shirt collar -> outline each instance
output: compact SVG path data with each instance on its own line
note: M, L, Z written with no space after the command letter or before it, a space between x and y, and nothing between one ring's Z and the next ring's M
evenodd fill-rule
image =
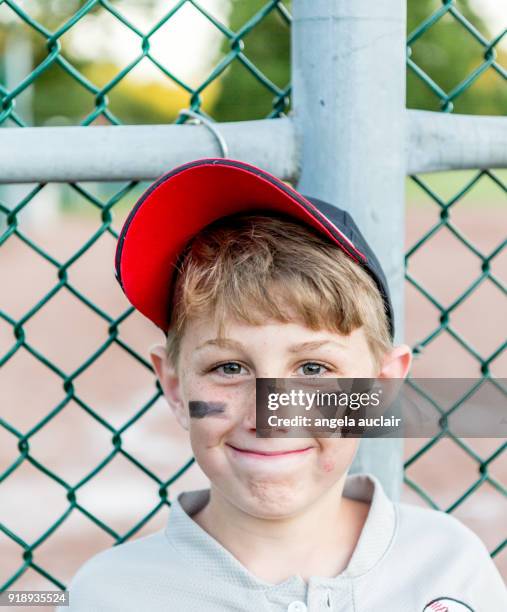
M250 572L225 548L194 521L190 516L203 508L209 501L210 488L180 493L172 503L169 519L164 531L169 544L177 550L178 554L185 558L206 575L227 582L233 581L236 585L259 590L276 590L282 592L286 590L292 593L299 589L303 594L306 584L300 576L291 576L284 582L274 585L257 577ZM360 576L371 570L386 553L394 537L396 529L396 516L395 505L387 496L377 478L368 474L354 474L347 477L343 491L343 496L371 503L366 520L352 556L345 570L336 577L311 577L311 583L332 587L348 579Z

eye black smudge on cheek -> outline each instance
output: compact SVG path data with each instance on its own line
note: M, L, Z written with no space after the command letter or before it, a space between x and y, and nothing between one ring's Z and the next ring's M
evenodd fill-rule
M213 416L225 413L226 404L223 402L210 402L199 400L195 400L193 401L189 401L189 411L190 417L195 418L202 418L208 416Z

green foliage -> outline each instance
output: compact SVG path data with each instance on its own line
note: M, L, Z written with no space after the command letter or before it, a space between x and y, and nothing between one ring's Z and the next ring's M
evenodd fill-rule
M451 14L447 13L421 35L413 44L411 58L447 95L462 82L485 61L485 49L463 25ZM491 68L487 68L474 82L453 100L454 111L461 113L478 114L504 114L507 107L507 87L504 79ZM442 106L441 99L410 69L407 73L407 107L429 110L439 110ZM435 0L408 0L407 9L407 34L411 34L432 14L444 4ZM461 14L489 41L492 37L484 22L471 8L468 0L461 0L454 4ZM497 60L500 65L507 66L507 54L497 48Z
M226 70L223 79L221 94L216 105L212 110L213 117L219 121L228 121L263 118L275 112L278 96L255 77L239 59L235 59ZM243 53L276 87L282 90L289 86L290 74L290 28L275 7L254 28L241 37L244 47ZM233 6L229 26L232 31L236 33L244 30L245 25L255 18L264 7L269 7L273 2L269 3L264 0L232 0ZM221 49L224 55L238 46L225 38ZM281 109L288 110L282 99ZM290 9L290 2L284 5Z

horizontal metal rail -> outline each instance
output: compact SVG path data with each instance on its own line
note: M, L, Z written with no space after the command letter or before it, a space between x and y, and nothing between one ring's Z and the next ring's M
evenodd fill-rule
M0 183L103 181L154 179L176 165L200 157L221 155L219 141L205 125L173 125L126 126L8 128L0 129ZM507 168L507 117L473 116L414 110L407 110L406 174L476 168ZM299 176L300 150L295 128L291 117L266 120L221 123L213 124L227 144L229 157L237 158L262 167L285 180L294 180Z
M437 112L408 110L408 138L406 154L406 173L409 175L418 173L443 171L447 170L507 168L507 117L497 116L464 115Z
M12 128L0 129L0 183L103 181L155 179L175 166L200 157L222 157L222 149L219 141L210 129L204 125L187 124L168 125ZM297 150L292 122L287 118L213 124L227 145L228 156L263 167L275 175L288 180L297 177Z

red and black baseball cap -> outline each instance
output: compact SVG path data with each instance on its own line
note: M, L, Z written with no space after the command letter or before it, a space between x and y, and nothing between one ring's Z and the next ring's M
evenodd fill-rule
M206 226L222 217L250 211L288 215L311 226L338 246L353 260L367 271L375 281L383 299L390 326L391 338L394 338L394 315L386 278L378 260L348 212L313 197L304 196L274 176L259 168L241 161L225 158L203 158L183 164L164 175L149 187L139 199L128 216L120 233L116 249L115 266L116 277L131 304L167 334L170 317L170 305L178 258L190 240Z

